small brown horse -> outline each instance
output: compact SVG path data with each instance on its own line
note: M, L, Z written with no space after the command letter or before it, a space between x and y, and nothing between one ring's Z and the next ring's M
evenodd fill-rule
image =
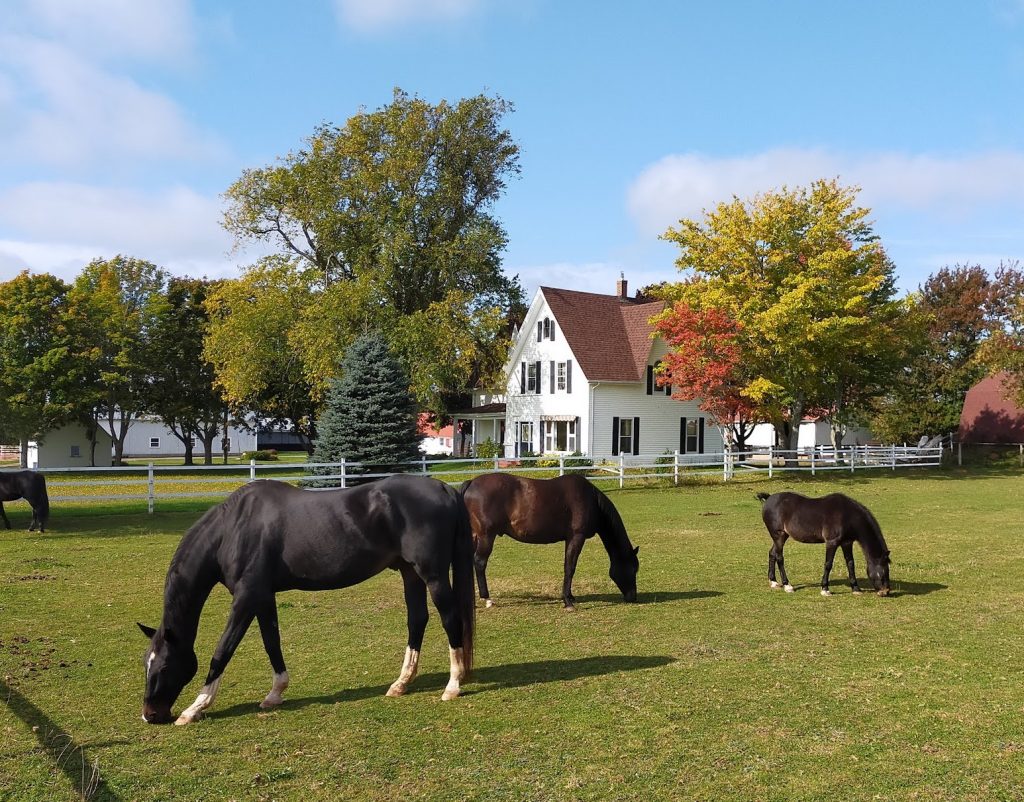
M783 547L788 537L802 543L824 543L826 547L824 570L821 585L821 595L830 596L829 579L835 551L841 547L846 561L852 591L857 595L861 592L856 578L853 554L853 542L859 542L867 560L869 576L879 596L886 596L890 593L889 574L890 554L877 521L870 511L860 503L842 494L836 493L819 498L810 498L791 492L781 492L774 494L758 493L757 497L763 502L762 517L774 545L769 552L768 577L771 588L779 588L775 571L778 564L784 588L787 592L794 592L784 569Z
M45 480L42 474L30 470L0 471L0 514L8 530L12 527L3 507L3 502L24 498L31 506L33 513L29 531L34 531L38 525L39 532L44 532L49 515L49 503Z
M475 545L475 566L480 595L488 607L492 606L485 575L487 563L496 537L503 534L524 543L547 544L565 541L564 573L562 597L566 610L576 609L571 586L579 555L586 540L595 534L599 535L610 557L610 576L629 602L636 601L636 581L639 547L633 548L618 512L607 496L581 475L571 474L547 480L539 480L496 473L480 476L463 484L461 488L469 514Z

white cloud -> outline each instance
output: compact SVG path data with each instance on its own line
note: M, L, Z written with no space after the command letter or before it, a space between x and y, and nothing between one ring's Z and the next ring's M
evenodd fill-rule
M181 186L150 193L118 188L102 188L78 184L36 182L0 192L0 219L4 220L7 238L0 241L0 280L7 279L26 267L38 272L51 272L66 279L73 278L88 261L121 253L149 260L177 274L220 276L237 274L238 259L227 255L232 243L229 235L220 227L221 205L220 198L204 196Z
M845 155L818 149L778 149L748 156L716 158L696 154L668 155L645 169L629 187L627 201L631 216L644 234L659 234L685 217L700 217L703 211L735 196L742 198L784 186L804 186L818 178L839 177L843 183L862 186L861 202L879 212L886 209L924 213L943 219L962 219L998 204L1024 210L1024 152L996 151L958 156L943 156L888 153Z
M402 26L419 22L448 22L468 16L480 7L482 0L334 0L336 12L342 24L362 33L368 33L396 26Z
M69 45L78 52L87 53L99 60L119 60L127 58L178 63L191 57L195 44L193 15L190 0L61 0L22 0L24 25L45 30L50 36Z

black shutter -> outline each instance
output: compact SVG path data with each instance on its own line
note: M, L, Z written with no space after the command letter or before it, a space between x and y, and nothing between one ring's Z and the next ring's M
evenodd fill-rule
M539 343L542 339L542 322L538 320L537 325L537 340Z
M680 417L680 432L679 451L682 455L686 453L686 439L687 417Z
M698 453L704 453L704 439L705 419L702 417L698 419Z
M566 393L572 393L572 361L568 360L566 363Z
M521 364L521 393L524 394L527 392L526 375L526 364L524 360Z
M555 339L555 335L556 325L555 320L552 320L550 326L549 335L551 340L554 341Z
M612 455L616 457L619 453L619 423L620 419L617 417L613 417L612 422Z
M633 417L633 455L639 455L640 451L640 417Z
M549 365L550 367L550 393L553 394L556 392L556 364L554 361L550 361Z
M653 395L654 377L654 367L648 364L646 372L646 395Z
M535 364L536 375L536 379L535 390L536 394L541 394L541 361L537 360Z

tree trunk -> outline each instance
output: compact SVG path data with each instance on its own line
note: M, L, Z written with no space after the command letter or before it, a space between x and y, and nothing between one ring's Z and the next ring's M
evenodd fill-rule
M20 439L20 466L23 470L28 468L28 442L27 438Z

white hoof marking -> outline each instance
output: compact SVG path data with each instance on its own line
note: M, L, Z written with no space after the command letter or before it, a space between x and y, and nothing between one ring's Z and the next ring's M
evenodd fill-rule
M791 585L787 584L783 586L786 593L791 593L795 592L795 588Z
M285 671L280 674L274 673L272 689L260 704L260 709L268 709L276 707L283 703L283 691L287 689L289 682L288 672Z
M821 590L821 595L825 597L829 597L833 595L832 594L829 590Z
M461 692L460 684L466 673L463 648L450 648L450 677L442 696L442 701L449 701L458 697Z
M777 589L782 586L776 581L770 581L770 588L773 589Z
M494 603L492 599L489 598L485 600L485 608L490 608L494 606Z
M177 725L184 725L199 720L202 716L204 711L211 707L216 697L221 677L218 678L202 688L194 703L181 713L175 723Z
M398 679L391 685L386 693L387 697L397 697L405 694L409 684L413 681L418 671L419 651L413 649L407 646L400 675Z

